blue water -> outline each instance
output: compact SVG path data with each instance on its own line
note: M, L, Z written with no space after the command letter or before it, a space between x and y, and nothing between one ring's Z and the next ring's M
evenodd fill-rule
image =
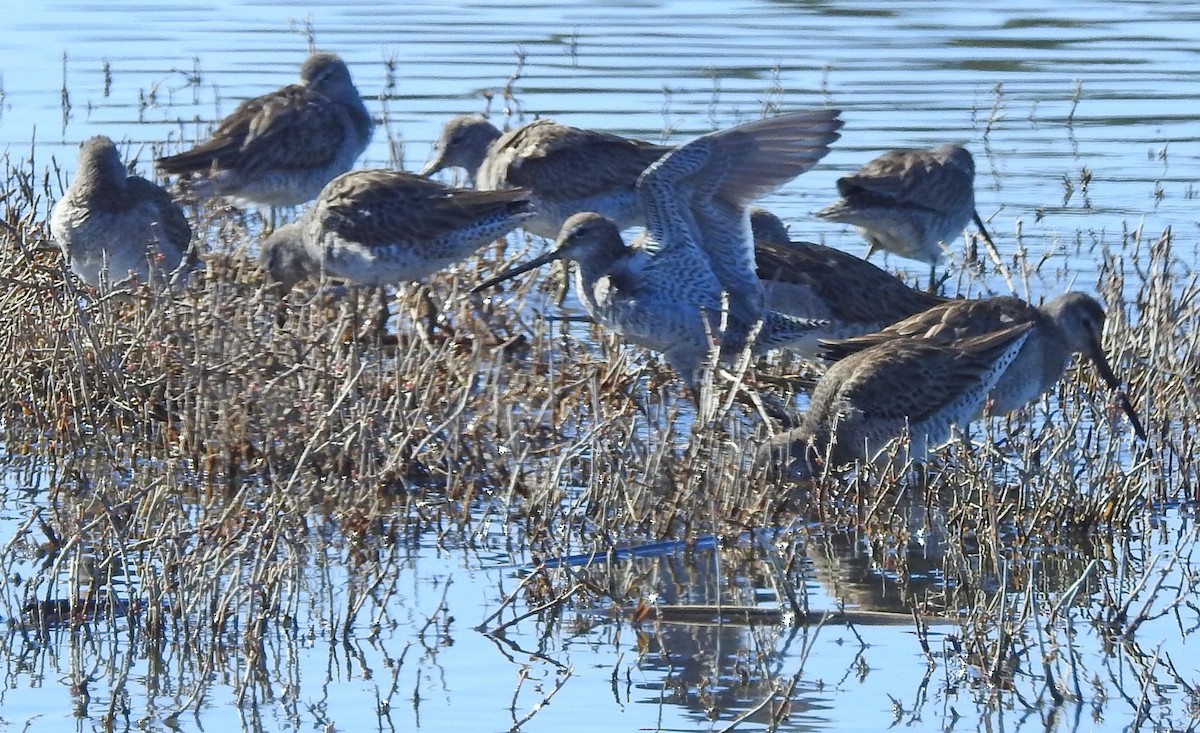
M787 109L832 105L843 109L844 136L823 164L765 202L790 221L794 233L862 254L866 247L852 231L807 216L832 199L835 179L888 148L963 142L977 155L977 202L1006 261L1023 250L1032 263L1049 254L1047 268L1016 286L1035 295L1094 287L1101 243L1120 251L1122 230L1141 227L1152 237L1173 226L1179 252L1195 261L1199 219L1194 197L1200 160L1195 75L1200 65L1200 4L1143 2L810 2L743 0L724 3L633 1L598 8L589 2L410 3L403 7L353 1L301 4L215 0L203 4L9 2L0 43L0 148L14 160L34 156L38 167L58 165L69 180L77 142L99 132L120 140L145 173L154 152L180 150L244 99L292 82L308 49L307 26L319 46L342 54L381 126L362 164L419 167L445 118L484 110L517 123L537 116L672 143L761 114L768 104ZM943 729L958 714L957 729L1119 730L1134 720L1131 706L1110 702L1099 720L1085 704L1047 722L1036 709L992 708L968 682L979 671L944 663L923 702L926 662L909 627L859 626L857 637L839 625L793 635L784 628L705 630L670 627L657 639L597 611L549 633L531 619L508 631L510 646L473 630L519 580L505 552L447 551L426 540L395 562L385 611L369 605L347 646L327 643L331 629L300 627L296 638L276 636L270 688L254 706L236 701L237 680L219 676L193 713L188 682L203 672L180 669L178 689L149 690L146 657L118 633L83 642L68 630L28 649L12 638L0 650L2 718L15 730L101 730L110 699L129 706L114 727L164 730L178 708L180 729L343 730L507 730L543 698L569 666L571 678L523 730L719 730L768 691L751 686L736 695L737 659L784 677L802 671L783 730ZM1080 665L1115 697L1112 681L1130 677L1137 663L1090 648ZM1 542L38 500L8 492ZM339 613L341 599L312 577L302 604ZM1168 617L1142 633L1182 657L1179 636ZM113 663L130 665L124 691L113 690L103 671ZM439 623L417 636L447 584L445 626ZM705 691L723 691L720 723L705 719ZM1180 722L1189 720L1178 686L1160 692ZM837 593L813 583L812 606L831 608ZM521 53L525 57L512 102L501 95ZM82 676L92 677L90 703L83 707L71 685ZM389 720L376 715L377 700L388 696L396 675ZM1173 550L1167 538L1147 538L1145 553ZM892 257L887 265L924 275L924 267ZM370 639L370 616L382 616L378 639ZM659 641L693 654L659 654ZM942 676L962 675L951 696ZM887 563L874 559L881 579Z
M1194 4L995 3L981 8L964 3L637 3L601 8L585 3L411 3L401 11L349 2L281 8L271 3L224 3L178 7L154 3L123 5L120 11L89 2L23 6L0 43L4 95L0 145L24 155L36 130L39 152L71 168L74 143L99 131L128 142L140 161L148 162L146 147L169 141L170 151L196 139L241 100L293 81L307 49L307 27L318 45L344 55L374 115L387 120L362 162L373 165L391 161L388 137L403 144L403 165L420 167L443 120L454 114L487 110L520 121L540 115L645 138L677 141L760 114L767 103L787 109L831 105L844 109L845 135L823 164L766 202L792 222L794 233L863 252L863 244L849 229L807 217L830 200L834 180L887 148L964 142L977 154L979 207L1008 255L1018 226L1031 257L1067 251L1080 230L1116 247L1125 224L1157 234L1170 224L1180 234L1196 232L1191 195L1200 151L1191 84L1200 45L1200 9ZM520 53L525 55L513 105L500 96ZM1073 272L1093 273L1095 263L1086 256L1070 263ZM61 103L64 67L71 108L64 127ZM1035 281L1038 292L1062 290L1062 284ZM1093 175L1085 195L1080 178L1085 166ZM1064 179L1072 182L1074 194L1064 202Z

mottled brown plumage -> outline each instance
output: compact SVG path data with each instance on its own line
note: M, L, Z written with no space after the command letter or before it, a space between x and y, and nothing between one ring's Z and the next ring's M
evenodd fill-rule
M822 465L840 466L857 461L874 461L897 448L892 442L905 435L908 440L907 450L896 454L921 462L929 451L950 437L953 426L964 426L981 414L991 391L1017 357L1033 326L1024 322L995 332L946 343L921 340L890 340L860 351L831 366L818 382L800 426L764 445L761 456L775 468L798 477L811 477Z
M1012 296L982 299L948 301L897 323L877 333L821 344L828 358L839 359L882 343L904 340L921 340L944 344L982 335L1018 324L1031 324L1032 328L1022 350L992 392L991 412L1003 414L1019 409L1051 389L1062 377L1074 354L1081 353L1091 361L1104 381L1115 390L1120 385L1107 361L1101 342L1105 315L1103 308L1094 298L1082 293L1066 293L1038 307ZM1120 394L1122 405L1139 437L1145 437L1143 428L1127 398Z
M424 169L423 175L429 175L448 167L463 167L479 190L498 190L515 187L528 189L533 193L535 215L523 224L528 231L547 238L556 238L567 218L576 213L591 211L604 215L622 228L644 223L644 215L634 187L641 173L672 148L597 131L581 129L546 120L536 120L503 134L482 116L459 116L447 122L435 147L437 154Z
M322 272L362 284L384 284L414 281L464 259L489 242L509 232L530 214L529 193L520 189L492 192L454 189L415 175L391 170L364 170L348 172L330 182L301 220L281 227L263 243L261 261L273 278L289 286L302 276L313 277Z
M229 196L272 206L293 206L313 199L332 178L350 169L369 143L374 125L343 61L333 53L315 53L306 60L301 70L301 82L244 102L217 126L210 140L186 152L158 159L157 164L162 173L196 178L193 183L201 193Z
M866 261L836 249L806 242L790 242L784 224L769 212L755 207L751 212L751 224L754 235L758 277L763 282L769 309L785 314L828 321L826 325L814 331L811 340L788 348L810 357L818 356L818 339L836 339L870 333L945 301L942 297L915 290L894 276Z
M975 210L974 186L975 166L971 153L959 145L945 145L935 149L893 150L865 164L856 174L840 178L837 184L841 199L815 214L820 218L855 225L868 241L870 253L876 249L884 249L905 257L929 263L933 280L933 269L942 256L941 245L959 235L973 218L985 239L991 240Z

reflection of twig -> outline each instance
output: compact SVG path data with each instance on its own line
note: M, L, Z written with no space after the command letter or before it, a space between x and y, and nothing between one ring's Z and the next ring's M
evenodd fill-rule
M1086 580L1092 576L1099 563L1098 559L1093 559L1077 580L1069 587L1047 616L1047 625L1053 625L1064 607L1069 607L1074 604L1076 598L1083 589ZM1074 620L1071 614L1067 613L1062 615L1065 619L1068 641L1066 648L1069 655L1069 662L1071 669L1073 691L1076 701L1083 701L1083 694L1079 677L1080 666L1077 661L1078 651L1074 642Z
M620 667L624 657L624 652L620 652L615 660L610 678L611 690L613 695L614 701L623 711L625 706L622 704L619 691L617 673ZM628 667L626 671L628 676Z
M1164 569L1158 572L1154 582L1149 581L1161 555L1154 558L1124 602L1106 621L1113 631L1118 631L1130 639L1144 622L1166 616L1191 596L1183 592L1156 612L1151 613L1151 606L1157 597L1165 580L1176 565L1176 561L1173 557ZM1145 590L1145 597L1140 610L1134 615L1130 614L1131 605Z
M485 632L484 637L491 641L496 645L499 652L510 662L514 664L518 663L514 656L501 647L500 644L503 644L513 651L525 657L532 658L540 660L561 670L566 670L569 666L555 660L542 652L527 650L512 640L504 636L496 636Z
M733 730L743 722L758 714L774 701L777 697L781 697L785 703L772 712L769 730L774 730L785 715L788 707L786 703L790 698L802 672L797 672L789 680L784 690L773 689L756 705L748 709L719 732L726 733Z
M1180 686L1188 695L1194 699L1197 695L1197 688L1187 683L1177 669L1168 652L1162 652L1162 657L1166 658L1164 665L1173 679L1174 683Z
M1135 717L1130 729L1138 730L1143 722L1149 719L1149 713L1152 703L1149 697L1149 692L1154 683L1154 670L1157 666L1161 646L1156 650L1149 666L1146 671L1137 702L1130 701L1135 710Z
M447 577L443 585L443 592L441 598L435 608L427 618L425 622L416 632L416 636L424 642L423 637L425 632L434 622L439 614L447 608L445 602L449 587L452 583L452 577Z
M523 682L527 677L528 668L522 668L517 688L514 692L512 704L510 708L514 723L509 731L517 731L545 707L573 675L573 668L568 667L557 680L553 688L538 703L533 706L525 716L518 720L515 713L516 699Z
M806 617L807 604L802 605L797 597L794 589L788 579L785 572L781 567L780 560L774 546L770 543L762 532L751 532L752 536L758 541L763 550L764 558L775 573L777 588L782 588L791 608L793 616L793 626L799 626Z
M770 726L767 730L774 730L785 715L788 708L787 704L804 670L808 656L814 645L821 629L832 615L828 612L813 629L813 633L802 651L800 668L793 675L784 690L774 690L756 705L748 709L719 732L728 733L766 708L779 694L785 703L772 713Z
M1058 682L1052 666L1052 656L1047 647L1046 632L1041 613L1032 614L1036 631L1036 640L1039 648L1045 680L1045 686L1049 691L1055 706L1061 706L1066 699ZM1034 581L1036 572L1030 572L1028 578L1026 597L1031 598L1035 595Z
M390 716L391 700L398 691L398 678L406 656L413 642L407 642L399 658L393 666L392 684L385 698L381 696L377 687L376 689L377 713L383 716Z
M915 625L917 639L924 655L927 661L927 666L936 666L935 658L929 645L928 636L928 625L922 621L921 617L916 605L914 604L911 610L912 617Z
M526 575L519 583L517 587L503 599L499 607L490 615L474 628L480 632L486 632L488 625L503 613L506 608L513 604L522 590L534 578L541 577L541 570L540 569Z
M545 611L555 607L563 603L569 598L584 587L582 584L575 584L558 596L542 604L531 609L525 613L521 614L491 630L491 634L499 636L502 635L506 629L532 616L537 615Z

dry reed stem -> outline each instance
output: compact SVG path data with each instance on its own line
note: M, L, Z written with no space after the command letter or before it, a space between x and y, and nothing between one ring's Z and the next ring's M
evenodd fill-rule
M272 647L311 600L314 568L336 563L350 579L348 593L323 609L344 638L386 617L404 547L421 540L466 548L497 524L513 560L558 560L520 590L529 607L633 605L672 587L700 588L731 606L755 603L753 595L720 582L733 574L756 579L750 587L802 587L819 548L845 537L898 579L909 577L909 548L919 537L941 534L932 566L947 582L934 591L901 588L904 607L960 618L962 655L992 690L1011 688L1015 676L1044 666L1028 658L1033 634L1046 650L1067 645L1055 623L1027 624L1042 615L1037 598L1107 598L1095 621L1125 634L1181 602L1194 587L1163 588L1148 577L1155 566L1126 568L1144 581L1118 587L1083 569L1109 561L1132 527L1145 527L1162 507L1194 499L1198 301L1197 275L1174 252L1171 233L1126 232L1118 253L1094 244L1104 264L1097 287L1110 307L1106 346L1152 436L1147 446L1137 445L1090 369L1076 369L1044 400L1021 413L973 428L974 446L954 442L919 477L871 468L802 485L775 484L749 459L766 433L757 416L734 400L735 385L749 377L749 360L740 363L732 383L715 378L697 410L657 358L560 311L533 279L488 298L465 294L479 276L521 256L530 245L517 236L427 283L440 312L434 333L424 334L427 299L413 286L396 292L388 342L363 341L349 329L344 305L326 283L279 297L251 264L255 223L218 206L195 209L206 265L176 297L147 290L103 298L72 286L37 214L54 195L53 177L10 162L0 239L0 414L6 451L50 477L42 511L0 553L2 565L33 564L36 572L4 594L12 618L43 611L48 625L127 617L130 631L156 649L179 648L196 687L184 707L204 698L204 679L239 654L246 659L238 695L252 695L271 674ZM662 540L696 543L718 537L721 569L683 568L677 554L654 561L571 566L570 557ZM1040 267L1018 256L999 264L1027 288ZM979 291L986 261L960 272L961 291ZM776 371L789 359L758 365Z

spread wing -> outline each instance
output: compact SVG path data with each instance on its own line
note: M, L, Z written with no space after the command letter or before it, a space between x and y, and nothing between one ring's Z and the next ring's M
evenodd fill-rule
M754 323L763 311L763 292L757 274L747 206L813 166L827 153L842 124L835 109L787 114L760 120L702 136L665 155L644 172L636 185L647 215L647 228L664 252L673 248L696 248L695 259L706 262L730 296L731 315L745 323Z

